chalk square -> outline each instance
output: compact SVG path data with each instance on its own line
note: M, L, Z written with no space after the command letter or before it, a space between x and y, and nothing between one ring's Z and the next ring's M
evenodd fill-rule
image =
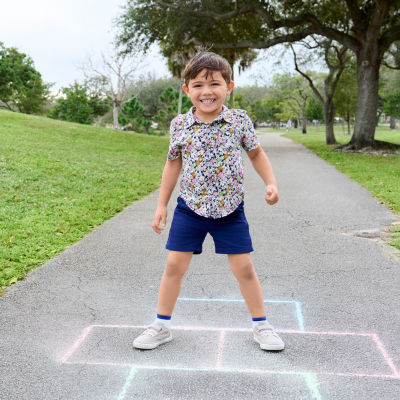
M393 372L373 340L372 336L366 335L327 333L279 332L285 343L285 350L281 352L264 351L254 342L252 337L244 332L227 331L222 352L220 358L221 367L235 366L240 355L239 349L246 348L249 357L241 358L241 368L246 368L317 373L350 374L364 374L393 375Z
M124 400L135 399L157 400L164 399L196 400L213 399L241 400L260 399L267 400L271 399L302 400L311 399L310 392L303 377L295 374L286 375L282 374L260 374L214 371L155 370L137 370L123 398Z
M70 363L96 364L123 365L127 366L137 364L144 366L154 365L161 366L206 368L216 365L218 354L219 331L197 330L173 330L173 341L161 346L155 351L134 349L131 344L134 338L143 332L143 328L114 326L110 327L98 325L93 327L85 338L65 362Z
M229 327L232 328L247 328L251 327L251 316L244 301L235 301L211 299L204 299L178 298L173 317L173 324L181 326L207 326L219 328ZM302 321L299 321L297 310L296 302L282 301L270 301L266 300L265 305L266 313L269 321L277 328L285 330L302 330Z

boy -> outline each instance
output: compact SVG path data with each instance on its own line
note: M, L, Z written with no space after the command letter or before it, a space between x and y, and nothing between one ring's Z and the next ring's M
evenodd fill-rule
M216 253L227 254L231 269L239 283L240 289L252 316L254 340L265 350L282 350L285 344L266 320L262 290L249 253L253 250L248 224L243 210L243 167L241 155L241 146L245 149L254 167L267 186L265 199L271 206L279 200L276 181L269 160L259 144L252 122L244 110L229 110L223 103L234 87L230 65L223 57L211 52L200 52L190 60L184 71L185 83L182 87L193 103L192 109L185 114L178 115L171 123L169 152L163 173L157 209L151 227L159 235L166 225L168 202L182 169L178 202L173 218L166 247L170 251L160 286L156 319L144 332L133 341L133 347L141 349L151 349L172 340L170 325L171 316L180 291L182 278L188 268L193 254L200 254L205 237L209 232L214 240Z

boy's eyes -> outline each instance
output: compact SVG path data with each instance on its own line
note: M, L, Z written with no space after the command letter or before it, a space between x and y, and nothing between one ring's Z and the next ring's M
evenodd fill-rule
M197 88L198 88L202 86L203 85L197 84L192 87ZM218 86L221 84L217 83L212 83L211 86Z

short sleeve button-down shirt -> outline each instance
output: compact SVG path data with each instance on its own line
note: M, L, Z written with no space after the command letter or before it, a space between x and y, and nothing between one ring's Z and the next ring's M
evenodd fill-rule
M194 114L194 107L185 114L180 114L171 122L170 133L170 144L167 160L173 160L182 156L182 170L180 184L180 195L189 207L199 215L214 219L223 217L231 213L237 208L244 198L242 148L248 151L255 149L259 144L252 122L246 111L237 109L229 109L224 105L221 114L209 124L198 119Z

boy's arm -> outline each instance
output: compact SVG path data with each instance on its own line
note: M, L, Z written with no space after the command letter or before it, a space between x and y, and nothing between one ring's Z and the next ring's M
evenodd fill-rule
M178 180L182 166L182 159L183 158L179 157L173 160L167 160L163 171L161 183L160 192L158 200L158 204L152 224L152 228L156 233L160 234L166 225L167 213L167 207L169 200ZM160 221L162 225L160 228Z
M266 185L266 194L265 199L268 204L272 205L278 202L279 198L276 179L275 178L271 164L267 156L261 146L257 146L256 148L246 152L250 159L254 168L260 176Z

